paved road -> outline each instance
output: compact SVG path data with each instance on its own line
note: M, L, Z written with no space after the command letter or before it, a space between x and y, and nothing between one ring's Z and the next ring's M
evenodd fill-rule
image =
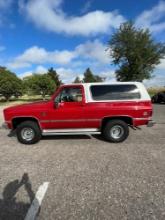
M154 108L153 114L154 112L153 117L153 118L158 124L162 124L165 123L165 104L160 104L162 105L158 104L156 104L155 103Z
M42 220L49 219L55 220L76 219L102 219L132 219L154 219L165 220L165 105L154 105L154 119L159 123L152 128L142 128L142 130L131 131L129 138L123 143L119 144L111 144L99 139L99 136L58 137L44 138L38 144L31 146L25 146L18 143L15 137L11 138L7 137L8 132L2 128L0 131L0 219L24 219L32 200L40 185L47 181L49 182L49 186L42 203L38 218ZM2 121L2 114L0 114L0 121Z

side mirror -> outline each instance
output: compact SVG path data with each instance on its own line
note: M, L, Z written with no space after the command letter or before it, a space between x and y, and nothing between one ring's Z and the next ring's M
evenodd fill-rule
M59 102L57 101L54 102L54 107L57 109L59 106Z

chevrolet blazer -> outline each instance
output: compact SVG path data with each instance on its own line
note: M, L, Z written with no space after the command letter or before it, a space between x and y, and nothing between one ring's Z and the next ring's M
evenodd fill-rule
M135 128L144 125L152 126L155 123L151 120L152 114L152 107L151 100L143 84L138 82L126 82L122 83L90 83L78 84L62 85L55 93L49 101L44 101L10 107L4 109L5 126L15 131L19 142L26 144L33 144L39 141L43 135L78 134L100 134L108 141L117 143L125 140L128 136L130 127Z

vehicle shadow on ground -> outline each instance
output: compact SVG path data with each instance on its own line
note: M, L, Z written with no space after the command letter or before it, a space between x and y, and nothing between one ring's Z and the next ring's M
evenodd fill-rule
M42 136L42 140L61 140L65 139L66 140L67 139L69 140L74 139L72 140L77 139L75 140L82 139L91 139L91 136L89 135L55 135L51 136Z
M93 134L92 137L98 140L108 143L111 143L106 140L104 138L100 133L100 135L98 134Z
M35 196L34 192L33 192L31 183L29 177L27 173L24 173L21 180L20 181L17 179L8 183L5 187L2 194L3 198L0 199L0 220L20 220L24 219L29 208ZM30 201L29 203L19 202L18 203L16 195L20 188L24 186L25 191L26 191Z

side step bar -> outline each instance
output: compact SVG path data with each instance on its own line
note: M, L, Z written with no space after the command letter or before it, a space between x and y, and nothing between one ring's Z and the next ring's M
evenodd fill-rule
M94 134L98 134L102 133L98 130L100 129L96 129L92 128L90 129L45 129L42 131L42 135L45 136L61 135L78 135L87 134L85 135Z

